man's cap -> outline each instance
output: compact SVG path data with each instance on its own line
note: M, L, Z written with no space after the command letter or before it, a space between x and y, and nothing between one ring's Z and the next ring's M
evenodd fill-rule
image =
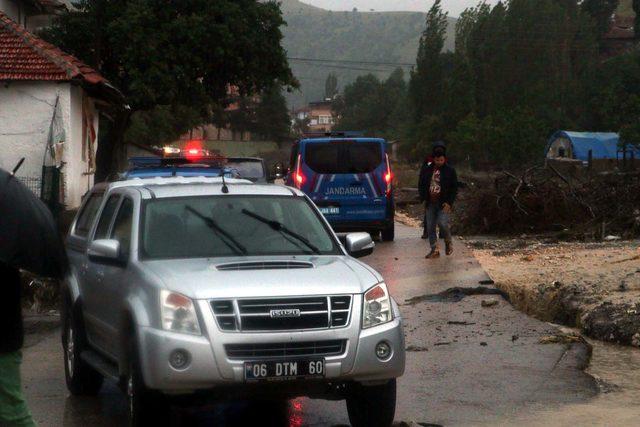
M433 143L432 150L432 155L437 156L446 155L446 144L442 141L437 141Z

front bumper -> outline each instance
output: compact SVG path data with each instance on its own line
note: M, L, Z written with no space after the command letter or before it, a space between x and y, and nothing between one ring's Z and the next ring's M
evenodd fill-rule
M392 322L365 330L360 330L361 309L355 303L350 323L346 328L293 332L265 333L224 333L219 330L212 316L204 316L203 336L193 336L174 333L147 327L139 328L140 353L142 364L143 374L147 387L169 393L185 393L225 386L244 385L244 362L257 359L238 360L227 358L224 344L247 343L303 342L307 341L344 339L348 342L342 355L325 357L325 378L320 382L333 383L358 382L363 383L380 381L399 377L403 374L405 366L404 336L401 318L398 313ZM190 363L185 369L179 370L173 368L169 363L169 357L174 350L183 350L189 354ZM378 359L375 353L375 346L383 340L392 347L392 356L384 361ZM208 302L204 301L200 303L201 313L207 313ZM304 384L309 381L295 381L301 385L301 395L304 394Z

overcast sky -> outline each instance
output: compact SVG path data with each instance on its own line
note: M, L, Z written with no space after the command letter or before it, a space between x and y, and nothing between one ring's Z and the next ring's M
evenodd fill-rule
M433 5L433 0L300 0L306 3L327 9L334 10L351 10L355 7L362 11L368 11L371 9L378 11L425 11ZM477 4L479 0L443 0L442 3L444 8L448 11L450 16L456 17L466 8ZM489 0L489 3L496 3L498 0Z

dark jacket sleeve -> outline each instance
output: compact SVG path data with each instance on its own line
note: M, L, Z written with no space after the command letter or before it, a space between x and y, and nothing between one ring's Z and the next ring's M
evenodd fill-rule
M428 166L426 162L424 162L420 170L419 180L418 183L418 187L420 199L421 201L425 201L427 197L427 172Z
M424 200L425 198L424 185L424 178L427 168L427 164L425 163L424 162L420 168L420 176L418 179L418 192L420 195L420 200Z
M444 202L448 203L451 207L454 204L457 196L458 188L458 180L456 170L450 166L450 188L447 194L446 200Z

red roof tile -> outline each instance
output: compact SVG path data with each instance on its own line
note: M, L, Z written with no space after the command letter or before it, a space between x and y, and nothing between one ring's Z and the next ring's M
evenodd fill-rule
M99 74L96 70L83 63L73 56L66 53L29 32L0 11L0 80L61 81L82 80L91 84L107 83L106 79Z

